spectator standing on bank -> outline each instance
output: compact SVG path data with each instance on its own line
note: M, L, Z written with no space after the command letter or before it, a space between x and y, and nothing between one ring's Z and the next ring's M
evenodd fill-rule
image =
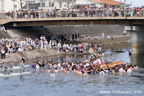
M102 50L102 43L100 42L98 46L99 46L98 51L99 52L103 51Z
M1 31L5 32L6 34L6 30L4 26L2 26Z
M1 51L1 59L5 59L6 55L6 53L4 48L2 48Z
M123 36L126 36L126 30L123 31Z
M102 37L105 37L104 31L102 34Z

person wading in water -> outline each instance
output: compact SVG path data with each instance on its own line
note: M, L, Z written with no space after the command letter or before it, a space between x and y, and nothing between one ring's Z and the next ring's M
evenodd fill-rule
M20 71L21 77L22 75L23 70L24 72L24 62L23 59L19 65Z

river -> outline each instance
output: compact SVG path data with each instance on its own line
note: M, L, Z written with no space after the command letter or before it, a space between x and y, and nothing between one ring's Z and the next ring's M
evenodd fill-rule
M29 70L33 73L31 75L27 76L20 77L0 78L0 96L116 96L144 96L144 65L143 61L144 56L132 56L132 57L128 55L128 47L127 47L123 49L127 50L124 52L111 52L111 50L106 50L105 55L105 56L101 59L110 61L117 60L115 61L120 60L125 61L129 63L136 64L138 64L139 68L138 70L134 72L130 75L123 75L125 76L119 75L109 75L109 74L102 76L98 74L93 74L89 75L86 77L77 75L72 72L69 74L65 74L62 72L56 74L55 78L50 78L50 73L44 72L47 68L47 66L38 70L33 69L29 67L25 70ZM82 61L89 58L89 55L76 55L75 53L75 55L51 57L45 58L40 58L40 60L44 60L47 62L52 60L57 63L58 62L65 60L70 61L68 62L75 61ZM32 61L29 61L26 63L32 65Z

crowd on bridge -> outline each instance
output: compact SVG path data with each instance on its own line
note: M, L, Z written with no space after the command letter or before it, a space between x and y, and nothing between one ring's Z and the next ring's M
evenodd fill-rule
M0 15L4 15L0 17L4 19L5 18L9 18L9 17L13 18L15 15L15 18L43 18L60 17L124 17L126 13L127 18L128 17L143 17L144 15L144 8L140 7L127 7L124 11L124 7L114 7L106 6L108 7L103 7L97 8L99 7L92 7L89 6L85 7L73 7L65 9L59 10L57 10L57 8L52 9L54 10L49 9L45 10L46 9L42 10L43 9L35 10L16 10L16 12L10 11L3 14L1 13Z

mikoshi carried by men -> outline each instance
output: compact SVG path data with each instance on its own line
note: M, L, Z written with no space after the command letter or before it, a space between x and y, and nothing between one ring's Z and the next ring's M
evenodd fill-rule
M111 67L121 64L126 62L124 61L118 61L110 63L104 62L105 61L101 60L101 57L105 56L104 55L104 53L99 54L95 52L94 51L91 47L91 49L89 51L91 55L90 60L86 60L88 63L88 61L95 65L96 70L98 68L106 69L107 67ZM106 65L106 63L107 63L107 64Z

